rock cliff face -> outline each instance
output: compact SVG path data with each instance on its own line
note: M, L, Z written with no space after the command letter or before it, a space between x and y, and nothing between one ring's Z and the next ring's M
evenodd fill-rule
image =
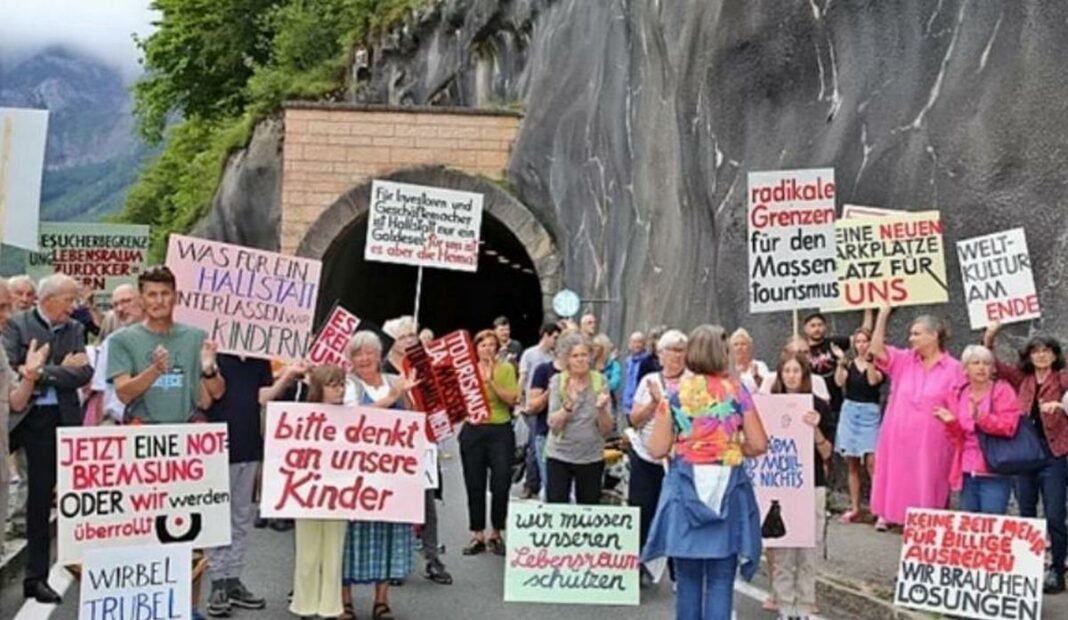
M368 102L464 105L520 105L526 114L509 170L518 197L552 230L565 260L565 283L587 297L612 299L601 314L611 333L662 322L687 327L706 320L746 326L759 338L759 352L768 358L790 328L787 314L749 315L746 295L745 190L747 170L834 166L840 202L913 210L940 209L945 223L952 304L929 309L952 320L958 346L970 336L953 244L956 240L1020 225L1026 228L1044 312L1043 329L1068 336L1068 177L1060 172L1068 136L1065 102L1068 98L1068 3L1039 1L912 0L884 4L863 0L613 0L448 0L427 10L373 50L369 78L358 96ZM835 318L839 332L852 329L855 316Z

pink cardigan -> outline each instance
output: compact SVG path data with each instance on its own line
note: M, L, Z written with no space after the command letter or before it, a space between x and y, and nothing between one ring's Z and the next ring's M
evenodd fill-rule
M1015 435L1020 418L1024 413L1019 406L1016 393L1007 381L997 380L991 390L979 403L980 414L977 419L972 416L970 400L971 388L966 384L951 391L946 398L948 408L957 418L946 425L946 431L954 445L954 452L949 479L952 490L961 490L964 473L977 474L988 474L988 468L978 442L977 429L989 435L1001 437L1011 437Z

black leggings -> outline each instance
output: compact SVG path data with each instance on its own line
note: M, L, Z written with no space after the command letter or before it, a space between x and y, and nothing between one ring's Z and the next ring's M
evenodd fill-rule
M459 441L469 515L469 529L473 532L483 532L486 524L486 501L487 469L489 473L489 484L492 495L491 510L491 523L494 530L506 529L507 512L511 483L511 467L515 450L515 438L511 423L501 424L464 425L459 435Z
M595 505L600 503L603 483L604 460L585 464L575 464L552 458L546 458L547 479L546 486L546 499L548 503L569 503L571 486L573 481L575 488L576 504Z

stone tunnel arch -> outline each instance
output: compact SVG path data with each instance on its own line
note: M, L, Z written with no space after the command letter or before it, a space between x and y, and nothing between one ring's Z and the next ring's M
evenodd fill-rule
M527 207L495 182L441 166L405 169L380 177L387 180L482 193L484 200L478 272L425 269L419 322L439 334L451 329L462 328L474 331L489 326L496 315L509 316L515 337L526 346L536 341L538 328L550 311L552 295L560 288L562 280L562 259L550 234ZM297 248L297 255L323 261L323 269L317 316L320 320L336 300L363 319L379 324L391 317L412 313L417 269L411 266L363 261L371 183L370 179L345 192L313 222Z

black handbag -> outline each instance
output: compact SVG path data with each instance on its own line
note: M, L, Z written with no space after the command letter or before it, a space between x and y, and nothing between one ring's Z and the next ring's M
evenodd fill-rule
M1045 442L1039 434L1030 416L1023 416L1013 437L1000 437L989 435L976 428L978 441L990 472L1006 475L1029 474L1045 468L1049 463L1051 457Z

